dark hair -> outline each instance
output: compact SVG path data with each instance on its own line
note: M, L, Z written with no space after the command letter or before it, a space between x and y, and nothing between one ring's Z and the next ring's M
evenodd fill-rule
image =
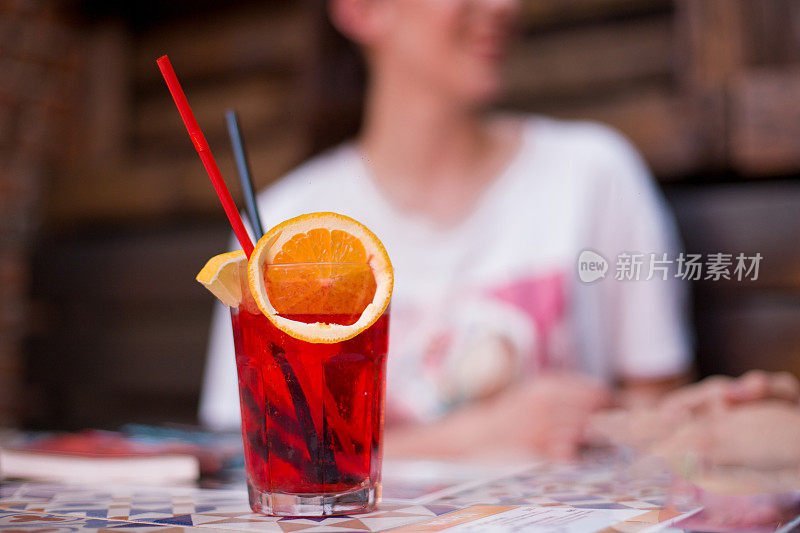
M307 114L307 125L310 131L310 155L316 155L322 151L357 135L362 122L367 73L365 61L357 46L338 31L330 21L328 10L328 0L310 0L314 27L313 37L314 41L308 76L309 88Z

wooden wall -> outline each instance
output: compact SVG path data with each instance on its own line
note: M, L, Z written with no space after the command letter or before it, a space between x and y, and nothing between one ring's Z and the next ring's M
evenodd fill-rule
M71 94L71 127L63 137L63 153L46 188L47 225L36 254L33 301L42 325L29 342L30 423L51 426L114 425L124 420L192 421L202 372L210 299L192 279L205 258L220 250L228 232L213 192L188 140L154 62L159 55L168 52L235 197L239 194L222 119L226 107L240 110L258 186L265 186L300 160L310 144L302 116L311 27L303 2L234 2L221 9L212 2L172 2L167 14L159 1L143 1L124 8L105 7L101 18L95 17L97 2L66 2L83 37L79 65L81 82ZM764 282L747 286L709 283L697 285L695 310L701 371L740 371L756 365L797 370L800 266L796 243L800 161L800 9L792 0L524 0L523 35L509 65L506 107L557 116L600 120L621 129L640 148L667 189L689 251L763 251L767 273Z
M683 235L686 249L691 253L744 253L749 256L759 253L763 256L757 281L702 281L694 283L694 304L693 309L699 369L702 375L723 372L738 375L752 368L791 371L800 377L800 247L796 243L800 222L800 180L752 180L747 182L670 188L668 195Z
M150 25L134 32L123 20L108 20L88 27L85 45L84 84L76 95L75 120L82 125L81 134L70 138L70 155L53 178L49 207L52 222L73 224L101 220L144 220L163 216L216 215L219 204L184 130L154 60L168 52L197 118L204 131L225 176L234 176L234 166L223 123L224 110L235 107L241 114L244 132L249 141L256 183L262 187L296 163L304 151L304 132L297 116L303 103L299 99L303 61L308 54L304 10L296 3L263 2L253 5L233 2L235 8L205 17L198 16ZM228 183L235 195L239 193L235 178Z
M710 171L757 177L792 174L799 168L800 104L794 96L800 83L800 8L790 0L525 0L521 23L524 34L509 63L507 107L560 116L601 120L621 129L640 147L661 180L693 179ZM155 65L155 58L168 51L226 176L234 171L221 116L227 107L237 108L242 115L259 186L264 186L300 159L307 147L308 132L303 129L304 72L309 58L312 28L302 2L231 2L231 8L158 21L158 10L148 9L148 23L134 26L119 14L91 24L84 30L83 81L75 93L74 120L81 134L66 137L69 155L51 180L49 212L53 221L72 223L85 220L139 218L186 213L214 214L217 208L212 189L207 187Z
M790 0L524 0L521 24L524 32L509 64L506 106L555 116L596 119L618 127L638 145L662 181L694 179L710 172L732 172L745 178L793 174L799 169L800 103L793 97L800 82L800 8ZM69 155L53 178L49 206L50 220L71 223L85 220L139 218L188 213L210 215L218 210L212 190L208 187L155 65L155 58L168 51L225 175L234 173L221 116L228 106L239 109L251 147L256 179L262 187L296 163L306 151L309 133L303 129L305 67L309 61L312 27L302 2L231 2L232 8L159 21L158 10L148 10L148 23L135 26L118 15L86 27L83 85L77 89L74 119L82 134L67 137Z
M695 177L709 171L731 171L743 176L761 177L796 173L800 165L798 117L800 105L793 96L800 81L800 6L789 0L635 0L592 0L561 2L530 0L527 4L529 32L512 65L510 101L520 107L567 117L593 118L615 125L635 141L661 179L670 180Z
M47 181L48 171L60 149L59 126L64 118L68 103L62 94L75 81L76 71L73 59L76 49L72 29L65 24L51 3L21 0L14 2L0 2L0 428L17 423L23 417L26 404L23 384L24 364L21 352L25 337L34 327L27 294L32 280L28 271L32 242L42 217L40 197Z
M45 191L46 228L41 234L33 261L32 301L37 327L27 342L28 405L27 424L38 427L112 427L131 420L192 422L195 418L213 299L193 278L208 258L227 247L229 229L216 196L190 142L154 60L167 51L236 200L241 198L222 117L229 106L240 111L257 187L263 187L299 161L307 146L299 111L303 102L299 99L308 45L305 13L297 4L282 2L232 2L233 9L219 10L208 4L205 13L135 22L142 14L107 12L101 20L85 20L89 14L77 8L76 23L84 36L80 60L81 81L71 94L69 134L64 136L63 153ZM158 13L158 2L142 5Z

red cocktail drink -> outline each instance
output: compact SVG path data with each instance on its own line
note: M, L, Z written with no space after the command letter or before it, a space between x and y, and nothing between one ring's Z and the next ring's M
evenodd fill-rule
M389 307L394 282L392 266L384 246L366 226L346 216L327 212L301 215L277 225L262 236L248 257L242 250L212 256L196 278L231 310L240 399L243 442L250 504L255 512L285 516L320 516L370 511L380 498L381 461Z
M385 247L370 229L350 217L331 212L308 213L291 218L270 229L253 245L166 55L157 61L177 107L243 249L212 256L195 278L232 310L250 505L256 511L270 514L319 516L372 509L380 494L380 467L387 340L387 313L394 282L392 265ZM251 187L245 186L252 222L259 220Z
M380 472L388 327L388 312L383 314L373 325L353 338L335 344L311 343L291 337L277 328L263 314L250 312L243 305L232 311L232 318L241 404L242 430L251 506L257 511L272 514L304 515L336 514L369 510L380 496ZM309 323L353 324L359 315L292 315L285 318Z

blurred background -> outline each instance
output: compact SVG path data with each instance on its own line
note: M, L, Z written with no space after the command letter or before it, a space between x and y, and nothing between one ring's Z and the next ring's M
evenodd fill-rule
M230 230L154 62L168 52L237 202L241 197L222 117L227 107L239 110L257 186L264 187L309 154L320 141L305 112L314 105L307 89L314 74L314 23L303 1L139 0L135 2L5 0L0 7L0 426L57 429L116 426L128 421L195 423L213 298L193 278L207 258L225 248ZM628 135L648 159L675 212L687 251L763 254L757 282L696 282L693 295L698 374L739 374L752 367L800 372L800 2L793 0L526 0L521 22L524 31L509 66L505 107L568 118L605 121ZM326 102L332 117L355 100L346 87L333 87Z

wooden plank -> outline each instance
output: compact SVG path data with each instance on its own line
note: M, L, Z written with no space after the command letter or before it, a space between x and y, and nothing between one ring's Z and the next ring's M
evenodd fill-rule
M676 26L681 44L681 77L685 90L697 93L719 90L747 64L746 15L744 2L725 0L678 0Z
M129 42L126 28L120 23L107 23L97 27L90 34L87 42L85 87L85 92L81 95L85 115L81 123L80 149L84 163L104 168L112 168L123 160L130 124L130 79L128 69Z
M672 7L672 2L668 0L561 0L557 1L547 0L523 0L521 10L521 18L525 27L542 28L588 21L613 17L633 16L652 13L669 11Z
M118 430L122 423L132 421L148 424L197 424L198 391L188 394L166 390L142 392L131 392L119 387L103 383L95 383L87 387L79 381L68 382L62 381L46 387L37 385L27 388L29 400L25 415L26 427L45 430L81 430L87 428Z
M245 132L261 132L289 122L301 106L292 83L260 76L253 77L207 86L192 87L190 83L185 87L194 113L208 141L214 146L221 145L227 150L227 130L224 123L224 114L227 109L237 109ZM151 145L160 148L186 145L186 130L167 91L149 97L141 99L137 102L133 126L133 139L138 147Z
M749 64L761 66L796 62L800 57L800 48L798 44L800 40L800 4L793 0L742 0L747 20L746 35Z
M84 304L88 301L110 306L123 301L130 310L151 306L157 308L166 302L198 302L209 301L194 277L209 257L226 250L230 236L230 230L224 218L220 216L217 222L194 223L190 226L172 227L168 224L159 224L132 234L120 230L112 234L96 227L92 232L84 230L84 234L100 234L96 237L82 237L56 236L50 241L43 242L40 249L33 257L32 281L33 295L36 299L60 305L70 305L76 302ZM107 311L113 319L115 311L111 309ZM96 312L92 305L88 310Z
M47 209L51 225L73 224L85 221L104 221L142 219L173 214L218 214L220 208L218 200L203 168L187 139L183 155L174 159L174 154L167 154L163 157L133 162L112 172L99 172L95 169L57 176L51 185ZM251 165L257 187L263 187L297 163L305 151L305 137L301 131L284 131L264 139L252 139L250 146ZM238 199L240 192L232 156L227 147L214 147L215 157L233 195Z
M735 168L748 175L759 176L794 173L800 170L800 101L797 97L800 92L800 67L783 67L779 68L753 70L744 74L730 87L731 159Z
M75 235L54 235L53 240L42 244L43 251L34 255L33 279L34 303L31 323L37 326L27 344L29 349L26 365L42 405L38 408L40 420L52 416L53 404L87 388L114 405L124 395L136 403L118 411L141 421L149 415L141 398L160 398L164 401L176 401L177 396L186 399L181 405L194 405L200 387L213 299L194 279L195 274L209 256L226 248L230 233L224 221L210 222L113 231L106 228L98 228ZM57 424L94 413L71 402ZM193 418L194 408L175 411L172 404L168 410L159 411L159 416ZM98 418L100 423L108 424L107 414Z
M740 298L728 298L726 302L706 302L695 309L697 328L697 352L700 369L704 374L723 373L738 375L755 368L771 371L789 371L800 377L800 298L766 293Z
M87 388L100 384L133 392L153 392L169 390L176 393L196 394L199 390L202 379L210 320L210 305L208 319L183 325L174 320L161 324L155 324L144 321L121 328L112 329L101 323L102 329L90 330L85 327L68 331L57 328L47 342L38 343L35 357L42 361L30 363L37 368L37 382L44 384L48 382L57 383L64 380L79 382ZM56 370L45 368L48 361L60 357L68 358L70 362L67 368Z
M630 138L643 154L659 178L669 179L707 168L712 165L717 138L713 131L709 131L710 125L722 118L721 102L695 102L660 89L653 89L630 94L622 94L610 99L562 107L551 107L537 110L562 118L595 120L613 126Z
M59 391L52 402L57 404L48 414L49 418L42 423L42 429L62 428L72 430L91 428L118 430L122 421L135 421L139 423L155 425L188 424L197 424L197 393L188 395L168 391L150 391L146 393L135 393L109 385L99 383L93 388L79 387L75 385L68 385Z
M758 252L763 256L757 281L738 282L734 281L701 282L699 289L717 294L739 291L767 290L800 292L800 248L796 246L797 236L800 232L800 183L781 182L771 183L749 183L707 186L688 186L669 190L668 196L682 233L687 251L706 255L712 253L744 253L752 255Z
M589 95L613 87L625 86L638 81L658 79L669 80L673 70L673 23L669 17L656 17L628 23L619 23L530 36L514 50L508 64L508 93L511 100L532 100L545 97L561 99L577 95Z
M134 74L140 87L159 87L163 82L155 63L156 59L165 53L169 55L179 77L183 83L198 79L217 78L222 74L240 74L244 72L271 70L276 73L290 74L296 72L298 67L307 56L310 43L308 20L300 6L293 3L280 8L268 8L260 5L255 8L232 10L225 16L189 20L149 31L141 37L136 46L136 54L134 60Z

